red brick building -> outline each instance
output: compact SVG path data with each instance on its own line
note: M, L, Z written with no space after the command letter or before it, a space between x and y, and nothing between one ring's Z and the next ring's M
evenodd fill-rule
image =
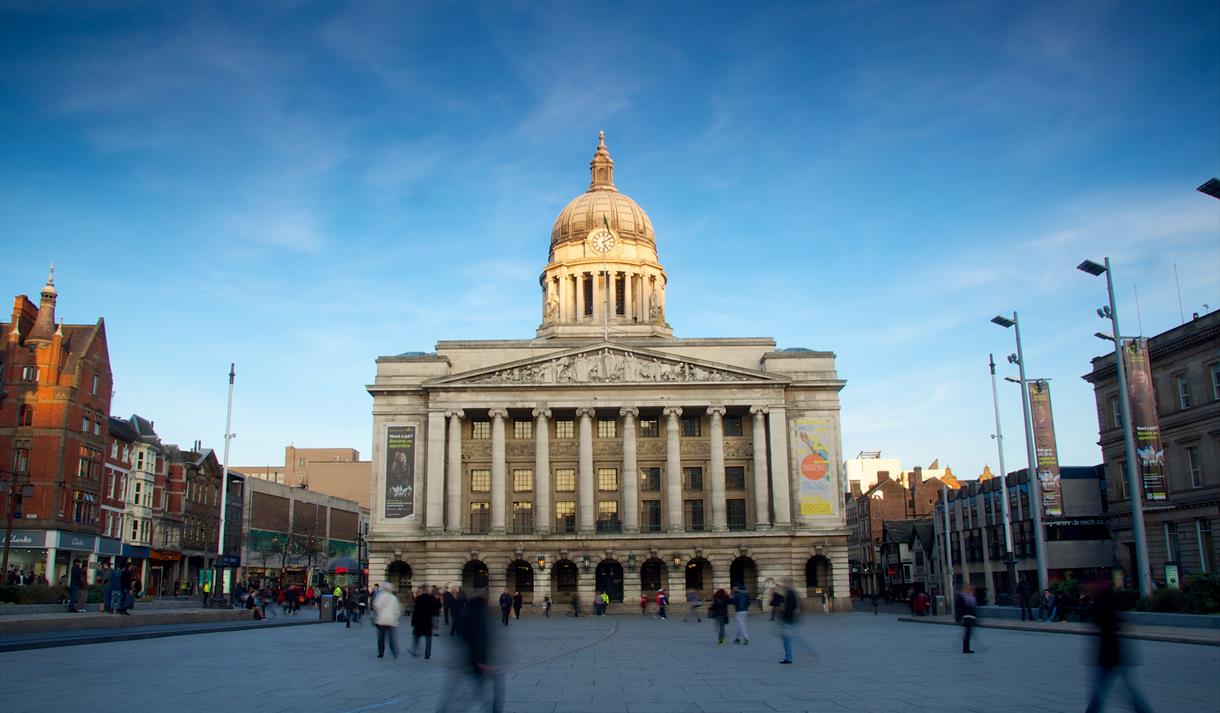
M4 342L0 376L0 467L8 477L33 486L32 497L20 499L11 540L10 562L44 575L53 584L66 574L73 558L95 562L101 529L101 504L112 380L104 321L100 317L95 324L70 325L55 321L57 294L51 273L36 306L25 294L15 297L11 320L3 326ZM7 517L7 499L2 499L0 513Z

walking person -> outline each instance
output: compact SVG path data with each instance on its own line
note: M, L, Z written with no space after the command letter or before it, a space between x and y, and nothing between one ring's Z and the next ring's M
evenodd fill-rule
M747 625L748 610L751 602L751 598L744 585L740 584L735 588L732 600L735 610L735 626L736 626L734 643L741 643L745 645L749 645L749 639Z
M697 623L701 623L701 599L698 591L692 588L687 590L686 597L686 601L690 609L688 616L684 617L683 622L687 621L690 613L696 616Z
M204 581L202 589L202 608L206 608L208 607L211 591L211 585L210 581Z
M667 613L668 597L663 587L657 591L656 601L658 609L658 619L667 620Z
M770 621L774 621L781 610L784 602L784 598L778 588L773 589L769 604L771 612L770 617Z
M1016 589L1018 595L1020 611L1020 621L1025 622L1027 619L1032 622L1034 618L1031 606L1031 602L1033 590L1028 578L1022 575Z
M544 617L549 619L552 606L552 602L551 598L549 594L545 595L544 596L543 606L544 610Z
M451 587L448 584L442 595L442 602L443 622L445 626L450 626L451 622L453 607L455 598Z
M723 588L717 590L713 595L711 604L709 610L709 616L715 622L718 635L718 644L725 644L725 632L728 616L728 609L730 598Z
M640 600L641 615L647 615L647 609L649 602L649 596L645 593L641 593Z
M793 642L796 637L796 627L799 616L799 606L796 593L790 581L786 581L783 585L785 592L780 621L780 635L783 641L784 657L779 664L794 664Z
M117 603L118 613L121 615L129 615L129 598L134 582L134 571L135 565L132 563L128 563L119 576L119 582Z
M78 594L82 585L85 580L79 560L73 560L71 566L68 578L69 592L67 604L67 611L71 613L77 613L83 611L78 605Z
M439 589L434 585L431 589L430 595L434 601L434 606L432 618L432 632L431 636L436 636L440 630L441 624L441 612L443 608L443 601Z
M345 619L345 628L350 628L354 618L357 622L358 601L356 592L354 587L349 586L346 592L342 603L345 609L346 614Z
M1096 662L1097 668L1092 695L1086 713L1100 713L1107 690L1115 678L1121 679L1128 691L1131 707L1138 713L1147 713L1150 709L1146 701L1134 685L1123 660L1122 644L1119 636L1121 620L1118 614L1118 603L1111 581L1100 579L1089 584L1094 601L1091 610L1092 620L1097 628L1097 645Z
M381 584L380 592L371 602L377 634L378 658L383 658L386 646L387 638L393 658L398 659L397 634L397 629L401 613L401 606L394 592L393 586L388 581Z
M501 611L501 616L502 624L507 627L509 623L509 613L512 606L513 598L506 589L499 597L499 604Z
M424 658L429 660L431 655L434 618L440 610L441 604L426 588L421 588L421 592L415 600L411 616L412 630L412 643L409 652L413 657L418 656L418 642L421 636L425 639L425 651Z
M451 637L460 635L460 626L468 601L464 590L459 587L455 587L454 602L452 614L450 633Z
M512 607L515 619L519 620L522 607L523 607L523 595L518 591L514 593L512 600Z
M580 597L578 592L574 592L572 595L571 603L573 611L573 618L579 618L580 614Z
M438 709L439 713L448 710L450 702L458 698L454 693L463 674L470 677L475 687L481 694L485 684L490 684L492 697L491 706L492 713L501 713L504 699L504 681L502 673L497 664L493 628L490 624L488 612L487 591L484 587L473 592L460 619L461 640L465 646L466 654L452 670Z
M607 591L603 590L600 595L600 603L601 615L606 615L610 601L609 595Z
M974 587L967 583L958 594L955 600L955 616L963 627L962 651L965 655L974 653L971 647L971 638L976 619L976 611L977 601L974 594Z

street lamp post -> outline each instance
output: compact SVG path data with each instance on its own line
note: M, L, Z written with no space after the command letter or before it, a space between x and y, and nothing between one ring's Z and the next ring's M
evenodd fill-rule
M991 321L1000 326L1014 329L1017 352L1015 358L1010 356L1008 361L1017 363L1019 373L1028 465L1027 478L1029 484L1039 591L1048 589L1048 581L1045 542L1042 523L1042 499L1040 482L1037 476L1037 464L1028 394L1028 389L1018 315L1014 310L1012 317L996 316ZM1004 498L1007 502L1007 492Z
M3 547L3 562L0 566L0 577L7 577L8 571L9 559L15 508L15 502L20 498L33 497L33 486L27 483L22 485L18 495L18 488L17 473L12 473L7 483L7 513L5 535Z
M1010 593L1015 585L1016 579L1016 559L1014 555L1011 525L1011 517L1006 478L1006 468L1004 458L1004 451L996 384L996 373L993 355L989 355L989 364L993 397L993 404L995 415L996 430L993 437L996 441L998 451L1000 475L999 475L1002 498L1002 512L1005 540L1005 562L1007 569L1007 583Z
M1143 491L1139 476L1133 432L1130 415L1130 408L1122 350L1122 341L1114 292L1110 261L1107 256L1102 265L1086 259L1076 268L1093 276L1106 275L1109 306L1098 310L1099 316L1111 318L1115 348L1115 362L1120 410L1124 439L1127 475L1131 497L1131 513L1136 553L1136 566L1138 573L1138 584L1141 596L1150 596L1152 590L1142 501ZM1110 335L1099 334L1104 339Z
M225 543L228 494L228 464L231 440L236 435L231 432L232 405L235 376L235 364L231 364L231 369L229 375L228 400L224 441L222 476L220 487L220 510L217 552L217 582L221 587L227 602L229 596L228 587L224 587L223 580L225 569Z

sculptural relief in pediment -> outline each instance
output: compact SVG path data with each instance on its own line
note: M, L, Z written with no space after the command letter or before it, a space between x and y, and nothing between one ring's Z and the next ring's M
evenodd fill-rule
M765 380L757 376L675 359L670 359L607 347L602 349L561 356L546 360L500 369L461 380L458 383L500 385L630 383L708 383Z

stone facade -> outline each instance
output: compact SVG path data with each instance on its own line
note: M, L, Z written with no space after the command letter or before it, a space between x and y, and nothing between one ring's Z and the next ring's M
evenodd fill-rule
M373 486L371 495L370 578L521 590L528 602L549 594L560 604L579 594L588 603L598 589L630 604L664 586L678 602L688 587L709 594L739 581L759 595L788 578L807 596L828 595L848 610L847 530L844 524L838 393L843 387L831 352L777 349L772 338L674 339L664 317L664 276L647 215L614 187L612 162L602 140L591 165L590 190L565 207L553 231L549 262L542 274L543 317L535 339L440 342L433 353L380 357L373 385Z

